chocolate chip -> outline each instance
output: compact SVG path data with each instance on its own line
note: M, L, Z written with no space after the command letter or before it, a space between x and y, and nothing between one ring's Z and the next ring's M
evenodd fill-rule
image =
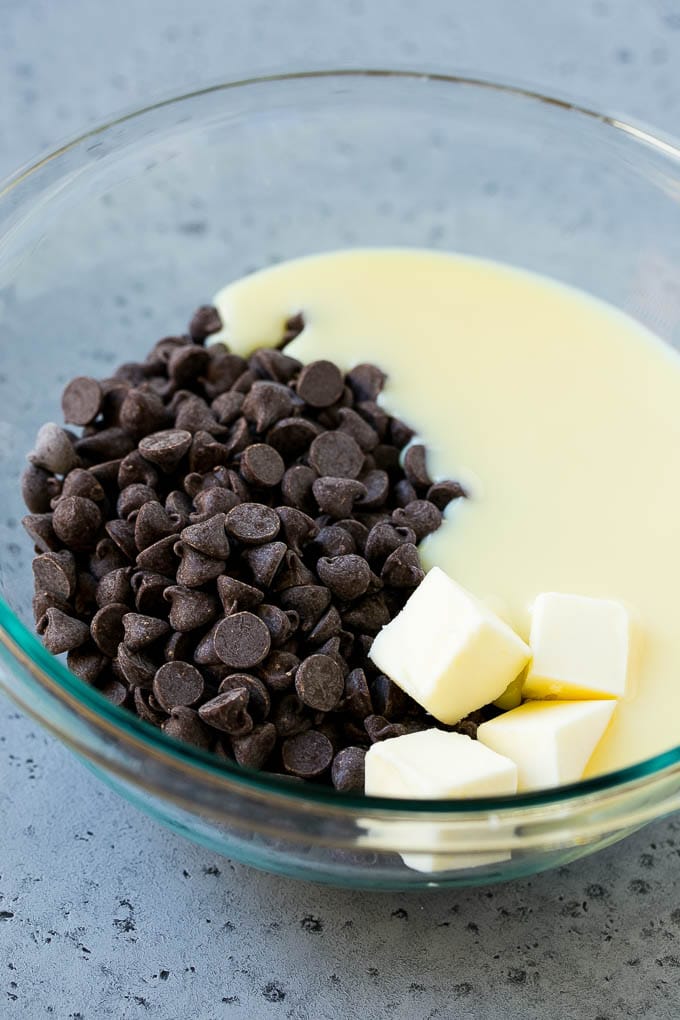
M225 574L217 578L217 590L226 615L232 614L236 610L250 609L258 605L263 601L264 595L259 589L231 576Z
M263 444L252 444L243 451L240 462L240 470L246 481L255 486L265 488L272 488L280 483L285 471L285 464L279 453L270 446Z
M115 657L119 643L123 640L124 630L123 619L129 611L129 607L122 603L109 603L98 610L95 614L90 625L90 632L95 643L102 653L110 658Z
M232 746L235 759L240 766L258 769L263 767L274 748L277 736L275 726L270 723L266 723L255 728L246 736L232 739Z
M394 495L397 505L403 507L414 500L418 498L414 486L406 479L402 479L394 486Z
M157 432L147 436L141 440L138 446L139 453L148 461L157 466L165 473L170 473L174 471L191 446L192 442L192 434L185 430L170 429Z
M143 484L155 489L159 482L159 475L150 462L144 459L138 450L134 450L125 456L120 463L117 472L117 483L119 488L123 489L132 484ZM99 469L95 466L90 469L94 474Z
M94 552L90 554L88 564L90 573L98 580L111 571L128 565L126 558L121 552L114 542L108 538L104 538L99 541L96 546Z
M73 607L65 600L51 593L41 591L35 593L32 599L32 609L35 623L37 625L48 609L54 607L69 615L73 612Z
M287 549L285 554L283 563L276 576L273 586L276 591L281 591L285 588L295 587L303 585L316 583L317 578L314 574L302 561L299 555L291 549Z
M195 641L195 636L190 632L173 632L164 643L163 650L163 656L166 661L177 661L175 660L187 661L192 657Z
M298 667L295 678L295 689L301 701L308 706L319 711L331 711L338 706L344 690L344 684L343 673L337 664L330 656L315 654L303 660Z
M236 738L240 738L251 732L253 728L253 721L247 710L248 700L248 692L243 688L236 688L218 695L200 706L198 710L201 719L209 725Z
M281 605L286 609L294 610L298 614L302 631L307 632L311 631L322 615L327 609L331 600L331 594L327 587L316 585L304 585L296 587L291 587L281 591Z
M186 742L206 750L210 747L211 739L209 733L201 721L197 712L187 707L181 706L173 709L170 717L162 725L163 733L179 741Z
M362 483L351 478L339 477L324 477L315 479L312 489L314 497L320 510L337 519L346 518L352 513L355 503L366 494L366 490Z
M442 481L432 484L427 492L426 497L428 501L432 503L442 512L450 502L457 499L467 497L467 493L463 487L457 481Z
M75 451L84 458L95 461L108 460L125 457L134 447L134 440L124 429L117 427L109 427L82 437L75 442Z
M201 698L204 688L204 679L196 667L187 662L175 661L164 664L157 670L153 682L153 692L157 701L165 711L170 712L176 707L193 705Z
M307 639L308 643L315 646L322 645L330 639L338 635L342 627L342 621L338 610L334 606L330 606L328 610L321 617L309 633Z
M156 500L150 500L141 507L136 513L134 524L135 529L134 533L136 549L141 551L167 536L176 534L179 530L179 521L169 515L163 506Z
M318 777L330 766L333 758L333 747L330 741L325 735L313 729L285 740L282 746L282 759L285 769L294 775L307 779Z
M166 717L164 714L155 710L150 706L149 699L149 694L140 687L133 687L133 698L135 709L140 718L156 726L161 726Z
M195 512L190 515L191 523L199 523L219 513L225 514L240 502L239 498L233 491L217 487L198 492L194 499Z
M39 621L36 629L43 639L43 645L53 654L60 654L71 650L85 643L89 637L89 630L86 624L66 614L56 607L50 607Z
M233 384L232 389L238 392L247 393L255 380L255 374L250 370L248 369L243 372Z
M290 417L279 420L269 431L267 435L267 442L279 452L285 461L289 462L305 453L314 439L323 432L321 426L307 419L300 417Z
M232 423L241 415L244 402L243 394L232 391L221 394L212 401L211 408L218 422L223 425L228 425Z
M305 465L294 465L285 472L281 482L281 488L283 499L289 506L297 508L302 511L307 512L314 510L314 502L312 494L312 488L317 475L313 469Z
M104 490L101 484L91 471L80 468L73 468L64 479L60 495L64 497L69 496L77 496L87 498L97 503L102 502L105 498Z
M125 559L133 561L137 558L137 548L135 540L135 527L132 521L115 519L107 522L105 525L105 530L111 541L120 551Z
M258 545L271 542L277 536L280 526L279 518L274 510L262 504L256 503L243 503L233 508L226 516L226 530L231 536L247 545Z
M246 549L242 553L243 558L249 566L256 584L266 588L271 586L278 570L282 563L287 550L285 543L281 542L272 542Z
M392 519L395 525L410 528L415 534L417 542L435 531L440 526L442 519L441 511L430 501L417 499L413 501L403 508L397 508L392 515Z
M299 509L289 506L276 507L276 512L280 520L283 537L291 550L300 555L309 541L316 537L319 529L313 519Z
M351 407L338 409L338 429L350 435L366 454L377 446L379 441L378 435L374 428Z
M197 665L206 666L223 666L215 650L214 641L214 636L217 625L217 622L199 641L194 649L193 660Z
M170 625L175 631L185 633L201 628L212 622L218 615L219 605L216 599L210 594L180 585L172 585L165 589L164 596L165 600L171 603L169 618Z
M95 611L96 601L97 578L88 571L83 570L77 572L75 596L73 602L76 614L80 616L87 616Z
M276 422L291 415L295 404L294 395L288 387L277 382L257 380L253 384L243 403L243 414L248 421L254 423L257 433L263 433Z
M182 402L177 412L175 420L175 428L188 431L195 435L201 431L214 436L224 436L228 431L228 427L219 422L214 413L201 398L192 395Z
M93 547L102 524L102 518L100 509L94 501L80 497L70 496L59 500L52 518L52 526L57 537L66 545L74 549L87 549Z
M181 554L181 560L176 575L178 583L191 588L200 587L222 575L227 563L223 560L204 555L191 547L180 542L175 545L175 552Z
M342 703L342 710L362 720L373 711L371 697L365 673L362 668L356 668L347 674L344 683L344 695Z
M217 332L222 329L222 321L216 308L211 305L202 305L194 313L189 324L189 334L194 342L201 343L210 335Z
M287 383L302 367L301 361L284 354L279 350L268 348L261 348L253 353L249 360L249 366L259 378L275 381L281 383Z
M115 662L120 673L130 687L141 687L150 688L158 666L147 656L140 653L131 651L122 641L118 646Z
M131 575L130 582L134 597L135 607L141 615L162 616L167 610L167 606L163 598L164 590L173 583L173 578L146 570L137 570Z
M151 432L155 432L164 428L170 423L169 413L161 399L155 392L133 388L128 391L123 400L118 413L118 420L120 425L133 436L141 437Z
M86 683L94 685L109 660L91 644L87 643L69 650L67 656L67 666L69 670Z
M259 667L261 677L269 689L277 692L287 690L292 687L296 671L299 665L299 658L294 653L274 649Z
M356 552L356 547L352 535L344 528L337 525L327 525L321 529L312 544L314 554L329 557L333 557L346 555Z
M400 476L401 470L398 449L394 446L386 444L379 444L372 452L373 463L370 467L382 470L387 472L390 477L395 480Z
M432 485L432 480L429 475L426 464L426 452L425 447L421 444L412 444L406 451L403 460L404 471L408 480L417 488L426 488Z
M340 750L333 760L331 774L333 785L337 790L347 793L360 793L364 792L365 774L365 763L366 749L354 746L349 746Z
M105 574L99 581L96 588L95 597L96 603L100 608L111 603L125 604L130 600L132 593L130 578L130 568L120 567Z
M59 541L53 530L52 523L53 513L47 513L45 514L32 514L24 516L21 521L22 526L33 542L36 549L43 553L59 547Z
M264 622L250 612L243 611L234 614L220 621L215 631L214 638L215 649L222 662L231 667L238 669L250 668L263 660L269 652L271 644L270 634Z
M352 607L342 612L342 618L345 626L368 633L376 633L390 622L390 613L383 596L380 594L368 596L352 605Z
M349 434L339 431L323 432L313 440L309 449L309 458L311 466L322 476L331 476L335 478L346 478L355 479L360 472L364 462L364 455L358 443Z
M47 471L62 475L66 474L78 464L78 456L67 432L54 423L46 423L39 429L36 439L34 448L28 456L29 461L34 465Z
M416 547L410 543L406 543L394 550L386 559L381 572L381 578L386 585L396 588L416 588L424 578L425 574L420 564Z
M367 591L373 577L372 572L366 560L357 554L348 554L330 558L322 557L318 560L316 568L320 580L327 585L333 594L345 601L350 601L359 597Z
M193 524L183 529L181 533L181 538L184 545L188 546L209 557L226 561L230 554L230 546L225 530L225 524L226 516L224 512L219 512L202 522Z
M248 694L248 712L258 720L263 720L269 715L271 707L271 701L269 693L266 687L260 679L249 674L239 673L231 673L221 680L218 693L222 694L237 689L244 689Z
M199 431L194 435L189 456L189 465L192 472L204 473L212 470L218 466L226 465L230 457L230 450L228 446L214 438L209 432Z
M185 345L174 350L170 356L167 367L168 376L179 386L184 386L190 384L205 372L209 363L209 356L207 351L199 346Z
M128 693L127 687L115 678L112 677L101 682L98 688L99 692L109 701L113 704L119 707L123 705L127 697Z
M382 565L391 552L401 545L408 543L414 544L416 540L415 532L409 527L398 525L388 522L382 522L373 526L366 539L365 552L366 557L371 563Z
M362 475L360 479L366 490L364 495L359 496L355 504L357 510L373 510L384 506L388 498L390 486L389 475L382 469L373 469Z
M399 736L404 736L407 732L406 727L398 723L391 723L383 717L378 715L370 715L364 721L364 726L372 744L373 743Z
M302 370L297 381L297 393L306 403L315 408L325 408L335 403L343 393L344 381L342 375L336 365L329 361L320 360L306 365Z
M138 554L136 558L136 564L139 569L172 577L176 570L178 557L174 550L177 543L175 535L170 535L149 546Z
M210 359L205 373L204 386L207 396L212 399L217 397L231 388L241 376L246 366L245 360L236 354L224 351L221 347L218 354L212 355L213 348L209 348Z
M371 699L376 714L384 717L390 721L402 719L414 704L404 691L400 688L386 675L380 674L373 681L371 685Z
M374 401L382 390L386 376L381 370L372 364L361 363L347 373L346 379L357 401Z
M279 347L283 347L287 345L301 333L305 326L304 318L302 312L298 312L286 320L285 327L285 331Z
M40 514L49 512L52 495L50 489L50 483L53 477L49 472L30 463L21 474L21 491L23 500L28 510L32 513Z
M76 582L76 568L73 554L65 550L58 552L52 551L41 554L34 559L32 565L35 589L49 592L66 601L72 597L75 592Z
M125 487L120 493L117 500L116 507L117 514L121 518L126 518L131 514L139 510L146 502L157 500L157 495L155 490L148 486L141 483L135 483Z
M146 615L127 611L122 619L123 629L123 641L129 650L135 652L148 647L168 634L170 630L169 624L164 620Z

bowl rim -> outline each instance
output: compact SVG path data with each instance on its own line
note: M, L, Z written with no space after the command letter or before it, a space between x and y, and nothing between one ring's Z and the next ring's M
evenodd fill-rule
M548 807L565 802L597 801L597 794L611 794L631 785L647 785L680 771L680 745L630 766L585 780L550 789L507 796L444 800L389 798L343 793L322 785L293 783L286 777L239 766L229 760L174 739L126 709L117 706L72 674L62 661L50 654L0 597L0 642L12 658L19 661L48 693L89 722L108 731L116 740L134 744L172 768L233 784L263 795L323 806L353 817L357 811L379 811L389 816L447 814L454 815L514 814L518 809ZM409 69L367 68L328 68L317 70L287 71L233 79L165 97L118 114L76 136L0 181L0 202L20 184L66 153L121 125L161 109L222 92L293 81L333 79L395 79L468 87L524 99L588 118L626 135L629 139L680 162L680 143L647 127L520 84L499 81L488 77ZM48 722L36 712L39 721Z

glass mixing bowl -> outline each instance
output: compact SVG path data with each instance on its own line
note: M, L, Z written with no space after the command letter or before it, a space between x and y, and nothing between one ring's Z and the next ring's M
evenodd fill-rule
M439 75L378 71L292 74L220 85L133 112L79 137L0 186L0 463L3 481L0 514L0 684L19 705L71 747L99 775L141 808L183 834L219 852L272 871L344 885L385 888L474 884L519 876L567 862L606 845L680 805L680 747L620 772L557 790L509 798L438 802L360 798L244 770L173 741L80 682L32 634L31 544L20 531L19 474L37 428L44 420L59 420L61 387L74 374L106 375L117 362L137 359L158 337L183 330L191 312L228 280L281 259L353 245L408 245L466 252L507 261L582 288L635 316L670 343L680 341L680 152L673 144L620 121L518 88Z

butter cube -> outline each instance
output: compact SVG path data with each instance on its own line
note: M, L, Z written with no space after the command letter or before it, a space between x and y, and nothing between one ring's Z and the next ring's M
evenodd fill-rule
M517 768L513 762L464 735L432 729L374 743L368 751L365 760L365 791L368 795L422 799L436 798L441 799L507 795L517 792ZM507 851L484 853L446 853L446 830L441 824L405 823L401 825L405 846L410 840L427 841L432 853L401 853L404 863L412 869L427 872L469 869L507 860L510 855ZM392 824L384 836L387 845L395 839L395 830ZM376 832L371 833L375 843Z
M523 697L527 699L546 698L562 699L623 698L627 690L630 637L630 626L626 608L614 601L566 594L544 593L537 597L533 606L530 639L533 660L523 687Z
M465 735L436 729L431 729L376 742L370 747L365 757L365 791L367 795L424 799L443 799L502 795L517 792L517 767L512 761Z
M525 666L530 655L530 649L506 624L438 567L433 567L410 597L403 609L375 638L369 654L376 666L436 718L451 725L499 697Z
M586 765L609 723L616 707L615 700L587 700L583 701L529 701L516 708L480 725L477 732L477 741L515 762L518 768L518 791L522 792L561 785L577 781L582 778Z

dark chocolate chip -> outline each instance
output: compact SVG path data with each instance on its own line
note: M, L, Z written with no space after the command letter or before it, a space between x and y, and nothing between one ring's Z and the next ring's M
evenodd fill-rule
M163 733L179 741L186 742L206 750L210 747L211 739L208 731L201 721L197 712L188 707L180 706L173 709L170 717L162 725Z
M124 632L124 618L129 612L129 607L122 603L109 603L98 610L95 614L90 625L90 629L93 640L102 653L110 658L115 658L119 643L123 640Z
M171 420L168 411L158 394L152 391L133 388L127 392L121 404L118 414L119 424L132 435L139 438L151 432L155 432L168 426Z
M118 646L116 660L117 669L130 687L138 687L151 688L157 667L153 660L141 653L131 651L122 641Z
M105 523L105 530L111 541L120 551L127 560L134 561L137 556L137 548L135 540L135 527L133 521L115 519Z
M297 381L297 393L306 403L315 408L325 408L335 403L341 397L344 386L344 381L340 370L331 361L320 360L308 364L302 370Z
M129 650L135 652L145 648L164 637L170 632L170 627L167 621L154 617L142 614L132 613L126 610L126 614L122 617L123 631L123 641Z
M310 779L320 776L331 764L333 757L333 747L330 740L323 734L313 729L284 740L282 747L282 760L285 768L288 772L301 778Z
M120 567L104 575L97 584L95 596L96 603L100 608L111 603L126 604L131 599L132 593L130 581L130 568Z
M333 557L346 555L356 552L355 541L349 531L338 525L327 525L321 529L313 541L312 548L313 554L328 557Z
M323 477L315 479L312 489L314 497L320 510L336 519L346 518L352 513L355 503L367 493L363 483L350 478L340 477Z
M348 627L367 633L376 633L390 622L390 613L383 596L382 593L371 595L355 603L348 609L342 612L343 623Z
M349 434L339 431L329 431L321 434L314 439L309 449L309 458L311 466L322 476L356 479L361 470L364 462L364 454L357 442Z
M331 657L320 654L315 654L303 660L298 667L295 678L295 689L302 702L311 708L321 711L331 711L338 706L344 691L344 681L343 674L339 666Z
M179 407L175 419L175 428L188 431L194 434L202 432L215 436L224 436L228 431L228 427L217 421L214 412L210 409L205 401L192 394L188 399L184 400Z
M104 538L99 541L96 546L94 551L90 554L88 562L90 573L98 580L108 573L112 571L128 565L127 559L121 552L117 545L108 538Z
M344 696L342 704L342 710L362 720L373 712L371 696L364 670L360 668L356 668L347 674L344 684Z
M365 762L366 750L360 747L350 746L342 749L337 753L332 763L331 776L334 787L341 792L350 793L363 793L365 781Z
M201 343L209 336L221 330L222 326L222 321L216 308L211 305L201 305L194 313L189 324L189 334L194 342Z
M275 747L277 735L275 727L270 723L266 723L255 728L248 734L239 738L232 738L232 746L235 759L239 765L251 768L262 768Z
M259 667L260 675L269 689L276 692L288 690L292 687L296 671L299 665L299 657L293 653L274 649Z
M308 711L296 694L289 694L284 696L275 708L272 714L272 720L280 737L287 738L309 730L313 724Z
M364 558L356 554L350 554L333 557L321 557L318 561L316 567L318 575L321 581L326 584L333 594L345 601L350 601L359 597L366 593L373 577L372 571Z
M403 507L414 500L418 498L417 493L413 485L405 478L397 482L394 488L394 494L395 500L398 506Z
M204 690L204 680L198 669L189 663L180 661L167 662L157 670L153 682L153 690L156 700L165 711L170 712L176 707L194 705L201 697Z
M46 649L54 654L60 654L71 650L85 643L89 637L89 630L86 624L66 614L56 607L50 607L39 621L36 629L41 636Z
M44 552L59 548L59 541L53 530L52 523L53 513L46 513L44 514L32 514L24 516L21 521L22 526L33 542L37 550Z
M386 559L381 572L381 578L386 585L396 588L416 588L424 578L425 574L421 566L415 545L407 542L394 550Z
M133 698L135 709L140 718L156 726L160 727L165 719L165 714L155 710L150 705L148 692L139 687L133 687Z
M96 647L88 643L69 650L67 656L67 665L70 671L88 684L94 684L109 661Z
M308 584L315 584L317 580L315 575L303 562L299 555L291 549L287 549L284 557L284 561L276 576L273 586L276 591L281 591L286 588L295 587Z
M143 484L155 489L159 482L159 474L149 461L145 460L137 449L125 456L120 463L117 472L117 484L121 490L132 484ZM98 470L99 465L89 469L94 473Z
M399 723L391 722L379 715L370 715L364 721L364 726L372 744L373 743L399 736L405 735L408 731L406 727Z
M302 312L298 312L286 320L284 334L278 346L281 348L286 346L302 332L305 326L304 318Z
M97 416L102 403L103 394L99 382L88 375L80 375L71 380L61 396L61 408L63 412L64 420L73 425L89 425Z
M41 554L34 559L32 565L34 580L35 591L47 591L66 601L74 595L76 586L76 567L73 554L66 550L58 552L52 551Z
M410 442L414 435L414 431L407 425L399 419L392 418L390 424L389 436L391 443L400 450Z
M249 668L258 664L268 655L271 644L270 632L264 622L252 613L243 611L234 614L219 622L215 631L214 638L215 649L221 661L232 668L241 669Z
M412 444L405 452L403 460L403 466L407 479L417 488L427 488L432 485L432 480L429 475L426 463L426 452L425 447L421 444Z
M101 484L91 471L80 468L73 468L64 479L60 494L62 497L71 496L77 496L87 498L98 504L105 499L105 493Z
M226 516L224 512L217 512L211 517L202 522L190 525L182 530L181 539L184 544L209 557L226 561L230 554L230 546L225 530L225 524ZM227 491L225 490L207 490L211 491Z
M230 389L243 373L246 367L246 361L238 355L224 351L220 346L218 354L213 355L211 347L209 351L210 359L204 377L204 388L208 397L212 399L217 397Z
M156 500L150 500L141 507L136 513L134 524L135 545L139 552L167 536L176 534L179 530L179 521L169 515L163 506Z
M427 500L418 499L413 501L403 508L396 508L391 516L395 525L412 529L416 536L416 540L420 541L428 535L437 530L441 523L442 519L441 511L432 503Z
M221 680L219 687L220 694L236 689L245 689L248 694L248 712L257 720L262 720L268 717L271 707L271 698L265 685L258 677L243 673L230 673Z
M169 429L156 432L143 438L138 445L139 452L144 459L159 467L164 473L170 473L174 471L191 446L192 442L192 434L186 430Z
M193 501L196 511L189 516L192 523L199 523L219 513L225 514L240 502L239 497L230 490L218 487L205 489L197 493Z
M339 613L335 606L331 606L322 616L308 635L307 639L309 644L316 646L321 645L330 639L338 635L342 627L342 621Z
M196 590L180 585L172 585L165 589L164 598L172 604L169 614L169 622L174 631L185 633L204 627L212 622L217 617L219 610L219 604L214 597L206 592Z
M179 584L192 588L199 587L215 579L223 573L226 566L226 561L208 556L187 545L180 542L175 545L175 552L181 554L181 560L177 570L176 577Z
M80 616L89 616L95 611L96 603L96 594L98 579L88 571L78 571L76 582L76 590L73 604L76 612Z
M52 526L56 535L65 545L75 549L85 549L92 548L95 544L97 535L102 525L102 516L99 507L91 500L82 497L70 496L59 500L52 518Z
M270 542L277 537L280 526L279 518L273 509L262 504L256 503L243 503L230 510L226 517L226 529L229 534L239 541L247 545L259 545Z
M282 591L280 599L282 607L297 612L300 620L300 625L303 632L311 631L322 615L327 610L331 600L331 594L327 587L316 585L305 585L296 587L291 587Z
M140 552L136 558L136 564L139 569L172 577L176 570L178 557L174 550L177 543L176 536L171 535L162 539ZM179 583L187 583L182 581Z
M68 602L53 594L48 592L41 591L35 593L32 600L32 609L35 623L37 624L46 613L48 609L53 607L58 609L68 615L73 612L73 608Z
M217 578L217 590L226 615L230 615L236 610L250 609L260 604L263 600L263 592L257 588L226 574Z
M98 688L99 692L109 701L113 704L119 707L123 705L128 695L128 690L126 686L114 677L111 677L100 681Z
M362 362L346 374L346 379L357 401L374 401L382 390L386 377L384 373L374 365Z
M40 514L49 512L52 495L50 487L50 483L53 477L49 472L30 463L21 474L21 491L23 500L28 510L32 513Z
M131 514L141 509L143 505L150 501L157 500L157 495L155 490L149 486L142 483L135 483L125 487L120 493L117 500L116 507L117 514L121 518L126 518Z
M251 732L253 728L253 720L247 710L249 696L246 688L235 688L216 696L199 707L198 711L201 718L205 723L235 738L240 738Z
M232 423L241 415L244 402L244 395L233 391L229 391L221 394L212 401L211 408L218 422L223 425L228 425Z
M195 635L190 632L173 632L164 643L163 650L163 656L166 661L177 661L175 660L187 661L192 657L195 641Z
M36 437L34 449L29 453L28 458L30 463L49 472L61 475L65 475L78 465L78 457L68 433L54 423L46 423L40 428Z
M261 443L248 446L242 452L240 463L240 471L247 482L257 487L266 488L272 488L281 482L285 469L284 461L278 452L269 445Z
M294 395L288 387L277 382L257 380L253 384L243 403L243 414L248 421L254 423L257 433L263 433L276 422L291 415L295 405Z
M279 420L269 431L267 435L267 442L279 452L285 461L289 462L307 451L315 437L322 433L322 428L316 423L301 417L291 417Z
M249 369L245 370L233 384L232 389L245 394L249 391L256 378L255 374Z
M75 442L75 449L78 454L89 460L101 461L125 457L133 449L135 444L133 439L124 429L114 426L97 431L90 435L85 435Z
M164 589L174 583L173 578L148 570L137 570L132 575L130 581L135 598L135 607L141 615L162 616L167 612L167 606L163 597Z
M197 665L206 666L221 666L222 664L215 650L214 641L214 636L217 625L217 622L199 641L194 649L193 660Z
M241 555L250 568L253 578L257 585L267 588L271 586L278 570L282 563L287 550L285 543L277 541L245 549Z
M426 496L427 500L435 505L442 512L448 504L454 500L467 497L467 493L463 487L457 482L448 480L434 483L428 490Z
M284 354L279 350L267 348L261 348L253 353L249 360L249 366L259 378L275 381L281 383L287 383L302 368L302 364L296 359Z
M285 643L293 635L299 624L299 620L295 611L290 610L286 612L274 605L263 603L256 608L256 615L265 623L270 634L272 645L277 647Z
M382 565L390 553L402 545L408 543L414 544L416 540L415 532L409 527L398 525L385 521L377 524L372 527L366 540L365 551L366 558L373 564Z
M380 469L372 469L363 474L360 480L365 487L366 493L357 499L355 504L357 511L374 510L384 506L389 496L390 482L387 472Z
M338 409L338 429L350 435L364 452L368 453L378 445L379 439L378 435L374 428L352 408L348 407Z
M305 512L314 512L314 501L312 493L312 488L317 476L316 472L311 468L305 465L294 465L285 472L281 482L281 489L283 498L288 505Z
M379 674L371 683L371 699L376 714L384 717L390 721L397 721L403 718L413 705L411 699L390 678L383 674Z
M168 376L179 386L185 386L192 383L207 370L210 358L207 351L199 346L185 345L174 350L169 357L167 368Z

